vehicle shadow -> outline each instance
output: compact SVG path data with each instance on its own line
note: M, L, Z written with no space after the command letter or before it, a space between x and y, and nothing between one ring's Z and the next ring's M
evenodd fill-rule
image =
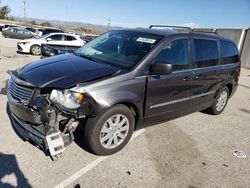
M27 55L25 56L29 55L30 57L30 53L20 52L21 51L16 51L16 53L22 55Z
M84 128L83 130L79 130L75 131L74 135L75 139L74 141L78 146L84 150L89 153L94 154L91 150L86 141L84 138ZM80 124L84 127L85 125L84 121L83 123Z
M8 188L17 187L22 187L31 188L31 186L21 170L20 169L17 162L15 155L9 154L5 154L1 152L0 153L0 187ZM3 180L5 177L13 174L16 178L16 186L11 184L4 181Z
M4 88L0 88L0 95L7 95L7 91L6 87L2 87Z

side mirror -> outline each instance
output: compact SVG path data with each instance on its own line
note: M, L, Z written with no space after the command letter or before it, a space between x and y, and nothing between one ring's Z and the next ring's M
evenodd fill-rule
M50 38L46 38L47 43L48 42L53 40Z
M166 75L172 73L172 66L171 64L167 64L163 62L155 62L155 63L151 65L150 69L150 73L153 75Z

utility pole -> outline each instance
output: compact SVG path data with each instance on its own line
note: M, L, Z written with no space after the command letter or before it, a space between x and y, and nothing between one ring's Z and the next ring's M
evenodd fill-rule
M24 12L24 16L25 24L27 22L26 17L26 4L25 0L23 0L23 4Z
M110 19L108 19L108 32L110 29Z

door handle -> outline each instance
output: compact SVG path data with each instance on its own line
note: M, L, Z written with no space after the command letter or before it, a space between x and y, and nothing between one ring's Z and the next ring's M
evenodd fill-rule
M191 78L187 76L188 77L184 77L183 80L184 81L192 80L192 78Z
M203 76L202 75L199 75L195 76L195 79L199 79Z

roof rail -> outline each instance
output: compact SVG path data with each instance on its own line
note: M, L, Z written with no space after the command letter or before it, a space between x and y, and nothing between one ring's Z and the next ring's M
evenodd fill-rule
M150 25L149 29L151 29L155 27L162 27L173 28L182 29L186 29L193 32L207 33L219 35L216 30L218 29L214 29L211 31L200 30L202 29L199 30L199 28L192 29L192 28L184 26L180 26L164 25Z
M208 31L196 29L194 29L191 31L196 32L206 33L219 35L216 30L216 29L211 30L213 31Z
M187 29L191 31L193 30L189 27L181 26L164 25L150 25L149 29L152 29L154 27L165 27L172 28L183 29Z

